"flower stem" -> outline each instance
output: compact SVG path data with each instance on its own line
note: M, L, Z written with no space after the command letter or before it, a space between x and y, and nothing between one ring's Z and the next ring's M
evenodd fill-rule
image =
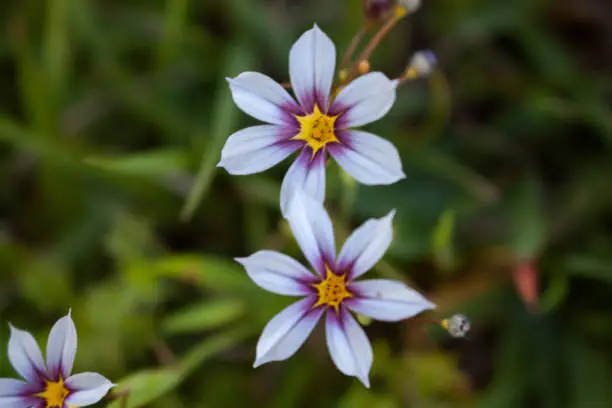
M364 60L368 60L371 55L376 48L384 38L391 30L404 16L396 12L394 15L390 17L380 29L372 38L359 56L357 60L354 61L344 81L344 83L350 82L358 71L359 62Z
M349 46L345 52L340 66L340 70L344 69L349 65L352 56L362 39L364 35L368 32L371 27L371 23L367 22L361 26L354 36Z

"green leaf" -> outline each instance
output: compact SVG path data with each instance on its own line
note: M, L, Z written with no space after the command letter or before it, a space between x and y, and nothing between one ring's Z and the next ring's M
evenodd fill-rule
M454 253L453 243L452 241L454 232L456 216L454 210L446 210L440 217L432 233L431 240L432 251L436 261L440 269L448 271L452 268Z
M155 370L155 369L140 371L120 381L118 386L113 390L113 394L120 395L125 393L127 400L124 406L120 398L109 404L109 408L138 408L149 404L173 389L180 383L181 377L181 371L177 368L164 368Z
M216 328L227 324L234 321L243 316L246 308L243 302L238 299L216 299L214 300L208 300L188 307L167 317L163 325L163 330L170 334L196 332Z
M196 179L181 212L181 219L184 221L189 220L200 203L206 195L216 172L216 164L219 160L221 150L225 142L230 135L237 117L237 110L234 106L230 91L228 90L226 82L224 78L218 85L217 94L215 97L215 110L212 115L213 119L212 128L212 140L207 146L202 158ZM227 75L233 75L242 70L244 66L248 66L248 62L250 55L246 48L241 46L233 46L229 52L225 71Z
M226 258L213 255L176 254L170 256L159 258L150 264L151 271L158 276L162 276L176 278L189 281L201 287L215 291L232 292L248 290L252 290L253 286L241 267L235 262Z
M183 375L187 376L191 373L206 360L222 353L230 349L253 334L253 328L238 327L210 337L203 341L186 354L182 359L180 364Z
M184 153L178 150L164 149L142 152L128 155L116 156L90 156L84 161L94 167L128 176L133 176L156 177L176 174L185 173L187 168L187 159Z
M526 177L514 191L510 198L510 213L508 217L510 233L510 244L513 248L516 255L522 258L529 259L535 258L545 243L547 232L547 221L545 218L542 200L542 187L540 182L532 175Z

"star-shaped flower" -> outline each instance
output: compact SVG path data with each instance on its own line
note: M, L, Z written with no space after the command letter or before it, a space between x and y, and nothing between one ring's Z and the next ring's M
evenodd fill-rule
M10 326L11 332L8 347L8 358L14 368L26 381L4 378L0 378L0 408L56 408L82 407L94 404L103 398L114 384L100 374L89 372L71 375L77 347L77 338L76 329L69 313L55 323L48 337L46 352L46 365L43 359L41 351L30 333Z
M390 80L381 72L371 72L356 79L338 92L334 99L331 95L336 62L336 51L333 42L316 26L304 33L290 50L289 61L291 85L298 102L279 84L267 76L257 72L245 72L232 79L228 79L233 98L238 107L251 116L269 124L250 127L239 131L230 136L223 149L219 166L236 175L254 174L271 168L299 149L299 154L282 181L280 201L282 211L285 216L294 191L303 190L319 202L323 202L325 194L325 169L328 152L345 171L362 184L371 185L391 184L405 177L397 149L388 141L370 133L351 129L380 119L389 111L395 101L397 81Z
M373 359L373 352L366 334L352 315L351 311L382 321L397 321L411 317L436 306L401 282L382 279L354 281L373 267L382 257L392 241L392 222L394 211L380 219L370 219L351 234L337 257L331 220L321 204L300 192L296 192L288 213L287 220L300 247L316 274L311 273L307 268L292 258L277 252L264 250L245 258L235 259L243 265L251 279L259 286L273 293L292 296L303 296L303 299L289 306L271 319L264 329L257 345L255 367L271 361L285 360L295 353L305 341L321 317L325 314L327 345L333 361L340 371L347 375L356 377L369 388L369 373Z

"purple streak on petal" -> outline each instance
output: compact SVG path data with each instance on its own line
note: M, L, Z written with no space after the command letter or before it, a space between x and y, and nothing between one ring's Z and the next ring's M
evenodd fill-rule
M346 300L345 303L349 308L357 313L382 321L397 321L409 318L418 314L425 310L435 308L435 305L427 300L420 294L403 283L395 281L382 279L372 279L353 282L348 285L348 290L355 296Z
M300 129L300 124L296 117L297 116L302 116L307 114L301 106L296 104L282 104L281 108L284 114L284 121L286 122L285 126L289 127L292 131L294 136Z
M339 315L332 310L328 310L326 317L326 339L329 352L334 363L339 370L346 375L357 377L365 386L369 388L369 373L373 359L373 355L371 345L364 331L350 314L345 306L341 306Z
M9 378L0 378L0 407L2 406L1 399L7 397L29 397L30 395L42 392L45 388L36 384L32 384L27 382L15 379Z
M392 143L376 135L367 132L354 130L341 132L343 143L329 145L329 152L339 165L351 176L360 183L366 185L388 185L405 178L399 153Z
M16 328L9 324L11 332L8 347L8 358L15 370L25 379L29 382L40 386L44 386L44 380L48 374L42 356L42 354L33 336L28 332Z
M240 130L234 133L229 137L221 151L221 159L217 166L225 168L230 174L239 175L255 174L266 170L276 165L302 146L304 142L290 139L296 135L296 131L289 126L269 125L259 125Z
M386 216L379 219L369 219L360 226L348 237L339 253L337 261L338 269L342 271L348 271L347 278L349 282L362 275L372 268L383 256L391 243L393 234L392 227L393 218L395 214L395 210L391 210Z
M296 160L291 166L285 176L281 185L280 203L282 214L286 218L291 201L296 191L303 191L319 202L323 202L325 195L325 172L326 152L322 148L313 159L311 147L305 147L298 156Z
M256 351L257 356L254 367L273 361L279 361L284 360L290 357L300 348L316 325L324 310L322 307L312 308L316 300L316 296L310 296L287 307L271 319L264 329L258 341Z
M323 277L326 273L325 264L334 270L336 258L335 240L332 222L321 201L315 199L306 192L302 190L298 190L294 195L288 209L287 218L293 234L301 249L304 255L318 274Z
M108 392L115 385L102 375L92 372L86 372L73 375L66 380L65 387L71 391L65 401L69 405L80 407L82 407L94 404L101 400Z
M330 111L343 114L336 120L336 128L341 129L356 127L369 123L379 119L387 113L395 101L396 89L396 84L388 79L385 75L379 72L371 72L359 77L350 83L339 92L331 106Z
M50 381L58 381L60 377L64 379L68 378L72 370L77 347L77 336L76 329L70 313L58 320L51 330L48 339L46 352L47 362L47 367Z
M232 93L232 97L237 106L246 113L255 118L265 122L278 125L282 125L285 120L285 110L292 111L298 109L297 105L289 93L273 80L265 75L254 72L245 72L234 78L227 78Z
M30 397L22 397L16 396L10 397L4 397L0 396L0 408L24 408L39 407L40 401L38 398ZM41 408L46 407L43 404Z
M328 99L334 77L336 57L335 45L315 24L313 29L307 31L298 39L291 49L289 58L290 78L293 91L297 98L307 113L312 112L314 103L318 103L321 110L327 111Z
M294 259L288 256L275 251L261 250L245 258L235 258L245 269L250 278L260 287L273 293L290 296L305 296L314 293L315 289L311 286L321 280L300 263Z

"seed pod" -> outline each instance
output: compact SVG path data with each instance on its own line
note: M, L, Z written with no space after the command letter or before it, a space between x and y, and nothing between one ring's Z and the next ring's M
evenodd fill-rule
M421 0L398 0L398 5L402 7L406 10L408 14L410 14L414 12L419 8L421 4Z
M409 78L426 76L434 69L437 64L437 60L434 53L431 51L428 50L424 51L420 51L415 53L411 59L408 68L405 75Z
M461 314L455 314L449 318L445 319L441 322L441 326L448 331L451 336L457 338L461 338L465 337L471 328L471 324L469 320L465 315Z
M363 5L364 13L367 19L373 21L380 21L385 20L390 17L395 8L396 4L396 0L364 0Z
M368 73L370 70L370 65L368 60L361 60L358 65L358 69L359 73L364 74Z

